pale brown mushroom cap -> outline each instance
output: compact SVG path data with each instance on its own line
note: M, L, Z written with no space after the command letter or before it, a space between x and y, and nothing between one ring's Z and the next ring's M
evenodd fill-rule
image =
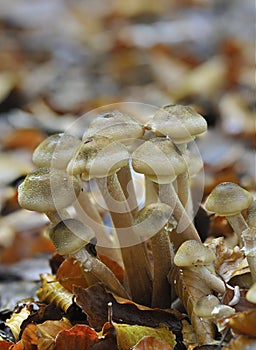
M192 141L197 135L201 134L207 130L207 123L205 119L190 106L174 105L168 105L161 108L157 111L153 117L146 125L146 126L154 131L157 135L162 135L169 136L172 140L174 142L178 144L181 143L186 143Z
M84 133L83 140L95 135L95 134L111 138L111 139L126 143L127 140L141 138L144 133L144 127L134 118L128 114L119 110L114 110L112 111L106 112L99 115L93 119L88 128Z
M78 148L73 158L69 163L67 168L67 172L75 175L85 173L89 177L93 177L100 178L105 177L114 173L120 169L128 164L130 155L126 147L122 144L109 138L99 135L95 135L90 137L83 141L81 145Z
M35 165L39 167L52 167L61 169L65 169L72 156L74 152L81 142L78 137L64 133L55 134L50 136L40 143L37 148L33 151L32 159Z
M234 183L230 182L223 182L216 186L206 200L205 207L207 210L223 216L228 216L235 215L241 212L242 210L247 209L252 202L253 201L253 197L251 193L242 188L238 185Z
M190 267L196 265L204 265L212 263L216 258L215 254L214 253L211 249L199 242L194 240L188 240L184 242L183 242L176 253L174 258L174 262L176 266L185 267Z
M219 299L215 296L211 294L205 296L203 296L197 300L196 304L194 306L193 310L194 312L198 317L209 318L213 317L212 314L213 309L217 306L221 304L220 303Z
M81 190L77 179L73 176L69 175L63 170L51 168L38 168L26 176L22 184L18 188L18 201L20 206L28 210L42 212L55 211L67 207L73 203Z
M178 175L186 171L186 164L183 158L177 151L171 140L167 138L156 138L146 141L137 148L132 155L132 164L135 171L143 174L153 181L159 183L169 183L173 181Z
M254 200L248 208L247 213L247 221L249 226L252 227L256 227L256 200Z
M165 224L166 226L170 219L174 225L175 219L171 216L173 209L168 205L163 203L157 202L159 203L153 203L146 206L146 207L139 211L134 221L133 229L135 233L143 237L150 237L154 235L164 228Z
M49 236L53 243L59 255L72 255L83 247L90 242L90 240L94 237L94 233L92 229L87 225L77 220L73 219L67 219L60 222L49 230Z
M246 294L246 299L250 302L256 304L256 283L254 283L250 288Z

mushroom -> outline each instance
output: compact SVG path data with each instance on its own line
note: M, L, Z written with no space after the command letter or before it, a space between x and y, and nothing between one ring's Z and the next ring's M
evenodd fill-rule
M180 151L182 155L187 155L187 144L195 139L195 137L203 133L207 130L207 123L205 119L191 107L187 106L171 104L164 106L158 110L156 112L152 119L146 124L146 127L154 131L157 136L168 136L173 141ZM190 215L193 215L190 188L190 175L188 171L185 171L177 176L177 183L178 193L181 203L187 210Z
M194 240L187 240L180 246L174 257L174 264L177 266L188 269L195 272L200 275L201 279L205 282L207 286L218 293L224 294L226 288L224 283L215 273L213 267L213 262L215 261L216 257L214 253L210 248L199 242Z
M98 115L93 119L84 133L83 140L85 140L95 135L99 135L110 138L115 141L118 141L131 148L132 148L136 140L142 137L144 133L144 126L140 124L137 120L130 115L119 110L113 110ZM117 173L118 179L121 185L123 191L127 200L129 206L133 215L136 215L137 209L137 202L136 195L129 163L127 165L121 168Z
M209 211L213 212L218 215L222 216L226 216L226 218L229 223L238 237L239 242L241 242L241 233L245 230L249 228L244 218L241 213L245 209L249 207L253 200L252 194L234 183L230 182L224 182L217 185L212 191L206 200L205 204L205 208Z
M70 256L80 263L86 273L90 273L102 282L112 291L121 297L130 299L129 295L111 270L88 250L87 251L86 247L94 236L94 232L90 227L75 219L67 219L60 222L49 230L49 236L55 246L57 253L66 257Z
M250 288L246 294L246 299L250 302L256 304L256 283L254 283Z
M132 297L137 302L149 304L151 297L151 290L152 286L150 265L146 254L144 245L139 237L134 232L132 228L133 218L116 174L121 167L127 166L130 156L126 147L122 144L109 138L99 135L95 135L85 140L74 156L68 166L68 172L75 174L85 174L88 179L95 178L109 211L117 233L121 250L125 271Z
M254 200L248 208L247 213L247 222L250 228L251 227L256 227L256 200Z
M135 171L139 173L143 173L148 180L152 181L158 185L159 198L163 202L169 205L173 208L173 214L178 223L177 230L179 233L172 232L171 239L176 250L185 239L192 239L200 241L200 238L190 218L181 203L172 184L178 175L185 171L186 171L186 165L183 158L181 156L177 151L170 139L166 138L155 138L148 141L146 141L136 149L132 156L132 164Z
M75 151L81 144L81 140L75 136L64 133L57 134L54 134L45 139L35 150L32 157L33 163L39 167L50 167L65 170ZM79 218L82 219L95 230L98 241L100 241L99 251L105 255L109 255L109 247L113 245L110 235L107 233L101 217L96 207L92 202L87 192L84 187L85 186L78 175L77 179L80 184L81 190L74 205ZM113 256L113 248L111 253ZM116 255L115 258L119 258Z
M63 170L44 167L36 169L27 175L22 184L18 188L18 201L21 207L28 210L44 213L48 216L49 220L54 224L69 216L65 209L72 204L80 193L80 185L75 176L69 175Z
M145 239L146 238L150 238L152 249L154 267L153 280L153 289L151 306L161 308L169 308L171 304L171 288L167 276L173 264L173 255L174 255L171 243L169 237L168 230L175 228L177 223L173 217L171 217L172 209L170 206L160 202L150 204L139 211L134 221L134 231Z
M244 245L243 249L249 265L252 278L253 282L256 282L256 227L251 227L242 232L242 235L241 235Z

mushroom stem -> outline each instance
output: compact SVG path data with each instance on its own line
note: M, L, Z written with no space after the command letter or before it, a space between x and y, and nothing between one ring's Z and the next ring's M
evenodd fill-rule
M168 274L170 270L173 265L173 258L174 254L167 230L164 228L161 230L151 238L152 251L154 262L154 273L153 284L152 301L151 306L161 308L169 308L171 304L171 286L168 280Z
M131 299L129 295L111 270L103 263L98 259L87 252L83 247L82 249L72 254L72 255L80 264L84 269L85 273L91 274L98 279L103 283L113 292L122 297L127 299Z
M126 275L133 300L144 305L149 305L151 300L152 282L151 271L149 261L146 253L144 244L140 240L138 236L134 232L132 228L133 219L124 194L121 187L116 174L112 174L105 178L97 178L96 181L111 215L116 230L120 245Z
M201 266L197 265L197 266L191 268L193 271L193 269L199 273L202 279L206 284L209 288L217 292L217 293L224 294L226 289L225 286L224 282L217 276L210 271L207 267L203 265Z
M178 223L177 229L172 231L170 238L176 250L177 250L182 243L187 240L195 240L201 242L200 237L191 219L182 205L176 192L174 189L172 184L163 184L159 186L159 197L162 202L167 204L173 208L173 214L176 219Z
M157 195L156 187L152 181L147 178L149 177L145 176L145 206L149 205L149 204L158 202L159 200L158 193Z
M242 239L244 243L244 249L247 260L249 265L252 278L253 282L256 282L256 228L248 228L247 230L243 231L242 235Z
M181 203L186 210L189 216L192 217L193 217L193 212L191 194L189 180L189 172L187 171L183 173L178 175L176 179L177 183L177 193Z
M59 222L64 220L70 218L70 215L66 209L59 209L55 211L48 211L43 213L48 217L48 218L53 225L55 225L59 223Z
M121 168L117 173L118 179L122 189L125 196L132 215L134 217L136 216L138 209L138 205L136 197L136 194L132 177L130 165L129 164L126 166Z
M239 242L241 243L241 236L242 232L248 229L248 225L245 220L241 213L238 213L238 214L226 216L226 218L229 223L238 237Z

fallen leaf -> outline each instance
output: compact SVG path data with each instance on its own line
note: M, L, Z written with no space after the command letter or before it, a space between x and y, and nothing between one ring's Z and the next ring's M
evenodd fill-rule
M93 345L99 342L98 336L96 332L91 328L89 326L76 324L78 325L76 325L70 329L61 331L57 336L56 339L56 346L55 350L75 350L79 349L86 350L90 349Z
M63 261L58 270L56 276L56 280L65 288L70 292L72 292L74 284L75 285L80 286L84 288L88 287L88 284L85 278L85 277L84 273L79 264L79 263L75 262L73 258L68 258Z
M134 303L128 300L115 297L110 293L108 293L102 284L98 283L85 289L74 286L74 293L76 297L76 302L87 315L89 325L99 331L108 320L108 310L107 306L110 301L112 303L113 319L116 323L122 323L152 327L159 327L160 323L166 325L177 337L177 339L181 339L181 332L182 326L180 321L183 317L179 312L172 310L151 309Z
M247 335L252 337L256 337L256 308L255 308L248 311L240 312L231 315L220 320L219 319L219 323L225 327L230 327L235 333L243 335Z
M115 275L120 282L121 283L123 283L124 279L124 271L122 267L115 261L107 256L102 254L99 254L100 259Z
M3 143L4 147L8 149L26 148L27 149L31 151L32 151L45 139L46 135L41 131L37 129L23 128L19 129L16 129L12 131L4 138Z
M157 339L151 336L144 336L136 345L132 347L132 350L172 350L173 348L174 347L166 342L167 341Z
M161 341L161 340L172 346L174 346L176 342L175 341L175 337L173 333L166 327L162 327L156 328L141 326L136 325L118 324L113 324L116 331L116 335L118 347L119 350L126 350L137 344L143 337L147 336ZM169 347L171 349L174 347Z
M239 298L238 302L234 305L232 307L237 311L235 312L240 312L255 308L255 304L249 302L246 298L247 290L241 289L239 289ZM226 292L224 294L222 298L222 303L228 305L233 298L234 294L234 290L227 286Z
M251 338L246 336L239 336L236 338L231 340L227 346L222 349L225 350L242 350L240 349L251 350L256 349L256 339Z
M0 349L3 350L9 350L12 345L15 345L13 344L15 343L4 340L0 340Z

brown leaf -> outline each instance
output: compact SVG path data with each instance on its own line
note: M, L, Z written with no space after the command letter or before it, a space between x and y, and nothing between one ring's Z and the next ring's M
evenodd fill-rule
M229 327L236 333L249 336L256 337L256 308L255 308L248 311L241 312L233 314L230 316L224 318L219 321L220 324L226 327Z
M152 327L157 327L161 324L165 324L172 332L176 334L177 338L181 338L181 332L182 326L180 321L183 316L176 311L172 310L151 309L134 303L128 300L114 297L111 293L108 293L102 284L98 283L86 289L74 286L74 293L76 296L76 302L87 315L90 326L97 330L101 329L108 318L108 310L107 306L109 302L112 302L113 314L113 320L117 323L135 324Z
M38 341L38 337L36 333L37 329L36 325L32 324L29 324L25 329L22 335L21 340L25 350L33 350L37 349Z
M255 304L249 302L246 298L246 296L247 290L241 289L240 290L240 295L239 300L236 305L231 306L237 311L235 312L240 312L255 308ZM224 294L222 299L222 303L228 305L229 305L229 303L233 298L234 294L234 290L227 286L226 292Z
M91 328L89 326L76 324L78 325L76 325L70 329L62 331L57 335L56 340L56 346L55 350L74 350L81 349L86 350L90 349L93 345L99 342L98 336L96 332Z
M35 129L24 128L22 129L18 129L14 130L7 135L3 141L3 145L8 149L26 148L32 151L45 139L45 135L42 131Z
M74 284L75 285L80 286L84 288L85 288L89 285L88 284L85 278L84 273L80 266L76 261L75 263L73 258L69 258L65 260L64 260L62 264L60 266L57 272L56 279L60 284L70 292L72 292Z
M13 344L15 343L4 340L0 340L0 349L3 350L9 350L12 345L15 345Z
M99 254L100 259L115 275L120 282L121 283L123 283L124 279L124 271L122 267L115 261L107 256L103 255L104 254Z
M145 336L134 346L131 348L134 350L172 350L173 348L173 346L172 346L165 341L156 339L156 338L149 336Z
M251 338L246 336L239 336L236 338L231 340L227 347L223 348L223 350L232 350L251 349L255 349L256 347L256 339Z
M170 283L175 282L174 284L177 294L181 300L183 305L187 311L190 318L191 323L197 336L197 343L201 344L210 343L214 338L215 331L212 322L208 320L200 318L193 312L194 306L198 299L204 296L212 293L211 289L203 282L201 278L197 273L186 268L181 269L174 267L169 275L169 279Z

